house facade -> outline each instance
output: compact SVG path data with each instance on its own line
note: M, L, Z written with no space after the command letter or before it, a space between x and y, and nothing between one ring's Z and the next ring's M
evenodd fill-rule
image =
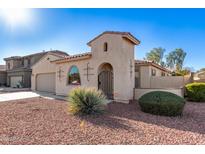
M120 32L106 31L93 39L86 44L91 48L91 52L71 56L67 56L63 58L57 59L55 61L55 57L44 57L41 62L37 63L33 68L32 77L32 90L38 90L40 85L47 88L40 90L45 91L54 91L58 95L68 95L69 91L74 88L79 86L86 87L94 87L102 90L109 99L113 99L121 101L128 101L133 99L133 91L135 84L135 64L134 51L135 45L137 45L141 42L131 34L127 32ZM51 83L48 79L47 81L48 76L53 82ZM54 59L49 61L48 62L47 58ZM40 74L44 74L43 78ZM53 84L49 86L45 86L49 84ZM41 76L41 80L39 77L39 74ZM55 65L55 70L53 69Z
M26 88L30 88L31 86L31 77L32 71L31 67L40 60L43 56L47 54L49 52L42 52L38 53L24 56L16 56L5 58L4 59L6 63L6 74L7 72L6 80L7 86L12 87ZM65 54L68 55L66 53L59 51L50 51L52 52L61 54Z

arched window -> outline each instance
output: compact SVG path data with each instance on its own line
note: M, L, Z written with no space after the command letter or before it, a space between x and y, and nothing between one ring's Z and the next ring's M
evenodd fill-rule
M78 68L76 66L72 66L70 69L70 71L68 73L68 84L80 85L81 84L80 79L80 74Z
M107 52L108 50L108 43L106 41L104 44L104 51Z

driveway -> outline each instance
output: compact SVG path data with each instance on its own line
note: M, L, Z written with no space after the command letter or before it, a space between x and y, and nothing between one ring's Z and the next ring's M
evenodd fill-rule
M40 92L24 91L22 92L18 92L4 93L0 94L0 102L9 101L17 100L22 99L33 98L37 97L41 97L47 99L55 99L66 100L67 98L63 96L58 96L50 93Z

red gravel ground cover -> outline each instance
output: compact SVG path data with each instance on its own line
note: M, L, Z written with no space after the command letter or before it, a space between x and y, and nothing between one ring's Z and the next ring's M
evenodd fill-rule
M114 103L109 104L107 111L104 115L100 115L79 117L68 114L67 109L67 105L65 101L42 99L44 98L36 98L34 99L30 99L6 102L0 103L0 144L205 144L205 103L187 103L182 117L165 117L152 115L141 112L138 105L135 103L130 104Z

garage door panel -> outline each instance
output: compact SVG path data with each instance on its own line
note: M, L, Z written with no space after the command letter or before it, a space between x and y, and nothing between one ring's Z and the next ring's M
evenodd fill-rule
M22 83L22 76L11 76L10 79L10 87L17 87L17 86L21 81Z
M41 74L37 75L36 85L37 87L37 91L48 92L55 93L55 73L50 73L48 74Z

